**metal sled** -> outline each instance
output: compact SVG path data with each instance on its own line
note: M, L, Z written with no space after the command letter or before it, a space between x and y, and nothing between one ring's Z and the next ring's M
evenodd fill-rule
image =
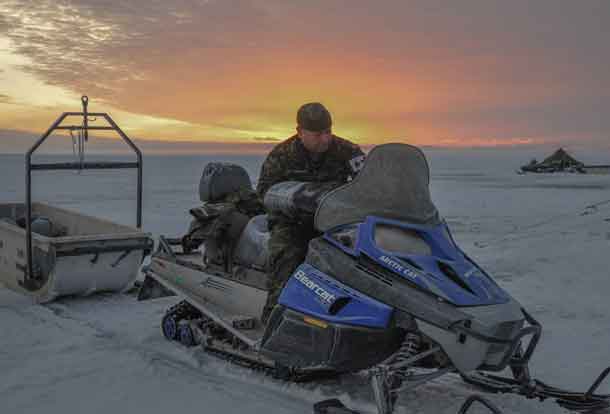
M144 256L152 247L152 240L149 234L141 231L142 215L142 153L106 113L91 113L87 111L88 97L82 96L83 112L64 112L32 147L26 154L26 203L10 203L0 204L0 282L9 288L32 296L38 302L48 302L60 296L71 295L86 295L100 291L122 291L132 286ZM32 171L99 169L119 169L134 168L138 170L137 207L137 229L40 203L32 203L31 196ZM115 130L137 155L137 162L85 162L81 155L80 162L66 163L32 163L32 155L51 133L58 130L78 131L79 135L79 149L82 153L89 130ZM107 120L108 126L89 126L89 116ZM82 125L61 125L66 118L82 117Z

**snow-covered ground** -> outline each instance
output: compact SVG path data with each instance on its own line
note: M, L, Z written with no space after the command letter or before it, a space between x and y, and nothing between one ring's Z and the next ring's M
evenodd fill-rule
M167 413L171 412L236 413L311 413L313 401L339 396L349 407L373 414L372 396L364 378L356 375L322 384L287 384L220 361L197 350L186 349L163 338L158 324L166 308L175 302L173 297L139 303L133 295L99 295L87 298L61 300L45 306L33 304L26 298L0 287L0 413ZM534 375L555 385L584 390L601 370L610 364L610 176L562 175L517 175L512 171L524 159L499 152L453 153L430 151L433 198L464 250L480 263L544 325L544 332L532 365ZM134 201L135 175L111 172L74 174L65 172L34 176L34 198L129 224L135 221ZM146 158L144 227L152 232L178 235L187 225L186 209L196 204L199 175L205 162L213 157L187 156ZM461 404L474 391L456 376L448 375L400 397L396 413L456 413ZM23 157L0 156L0 202L23 200ZM552 401L541 403L515 396L488 395L506 413L563 413ZM255 176L261 157L223 158L245 164ZM600 391L610 392L610 384L605 384Z

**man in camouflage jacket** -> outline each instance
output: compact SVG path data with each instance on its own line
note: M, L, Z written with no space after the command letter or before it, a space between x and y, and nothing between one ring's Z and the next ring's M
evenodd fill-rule
M346 183L359 169L364 160L364 155L360 148L347 140L333 135L331 131L332 119L327 109L321 103L309 103L302 106L297 112L297 134L277 145L267 157L262 166L257 188L261 201L269 188L275 184L286 181L329 182L340 184ZM280 295L281 290L297 266L302 263L306 255L309 241L318 235L310 222L299 221L277 214L269 216L270 221L271 235L269 242L269 252L271 288L262 318L265 323Z

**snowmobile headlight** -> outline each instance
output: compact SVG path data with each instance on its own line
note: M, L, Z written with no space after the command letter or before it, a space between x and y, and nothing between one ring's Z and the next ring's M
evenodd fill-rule
M310 325L312 325L320 328L325 329L329 326L328 325L326 322L313 318L305 316L303 319L304 322Z
M389 253L399 255L431 255L432 251L430 247L420 235L415 230L398 227L386 224L379 223L375 226L374 235L375 244L381 249Z

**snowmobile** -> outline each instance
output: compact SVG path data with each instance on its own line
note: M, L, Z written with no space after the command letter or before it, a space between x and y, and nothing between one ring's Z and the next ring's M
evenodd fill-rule
M359 371L368 372L379 414L392 413L397 394L448 373L458 373L465 381L486 391L518 393L529 398L555 398L560 405L577 412L610 407L610 396L594 393L610 371L606 368L587 392L571 392L553 387L532 378L527 365L541 336L541 325L458 246L431 199L429 189L429 166L421 149L403 144L383 144L372 149L357 176L346 184L332 189L314 182L285 182L272 186L265 195L264 205L267 212L311 220L321 235L310 241L305 261L293 272L266 324L260 323L269 288L267 216L247 207L240 196L229 202L225 196L252 191L249 176L240 166L217 164L206 167L200 184L201 208L190 210L197 223L184 238L170 239L161 237L150 264L143 269L146 277L139 297L144 300L172 293L183 300L168 310L161 323L164 336L190 346L197 345L222 358L290 380L301 381ZM316 412L352 412L335 399L317 404ZM510 367L511 378L494 374Z

